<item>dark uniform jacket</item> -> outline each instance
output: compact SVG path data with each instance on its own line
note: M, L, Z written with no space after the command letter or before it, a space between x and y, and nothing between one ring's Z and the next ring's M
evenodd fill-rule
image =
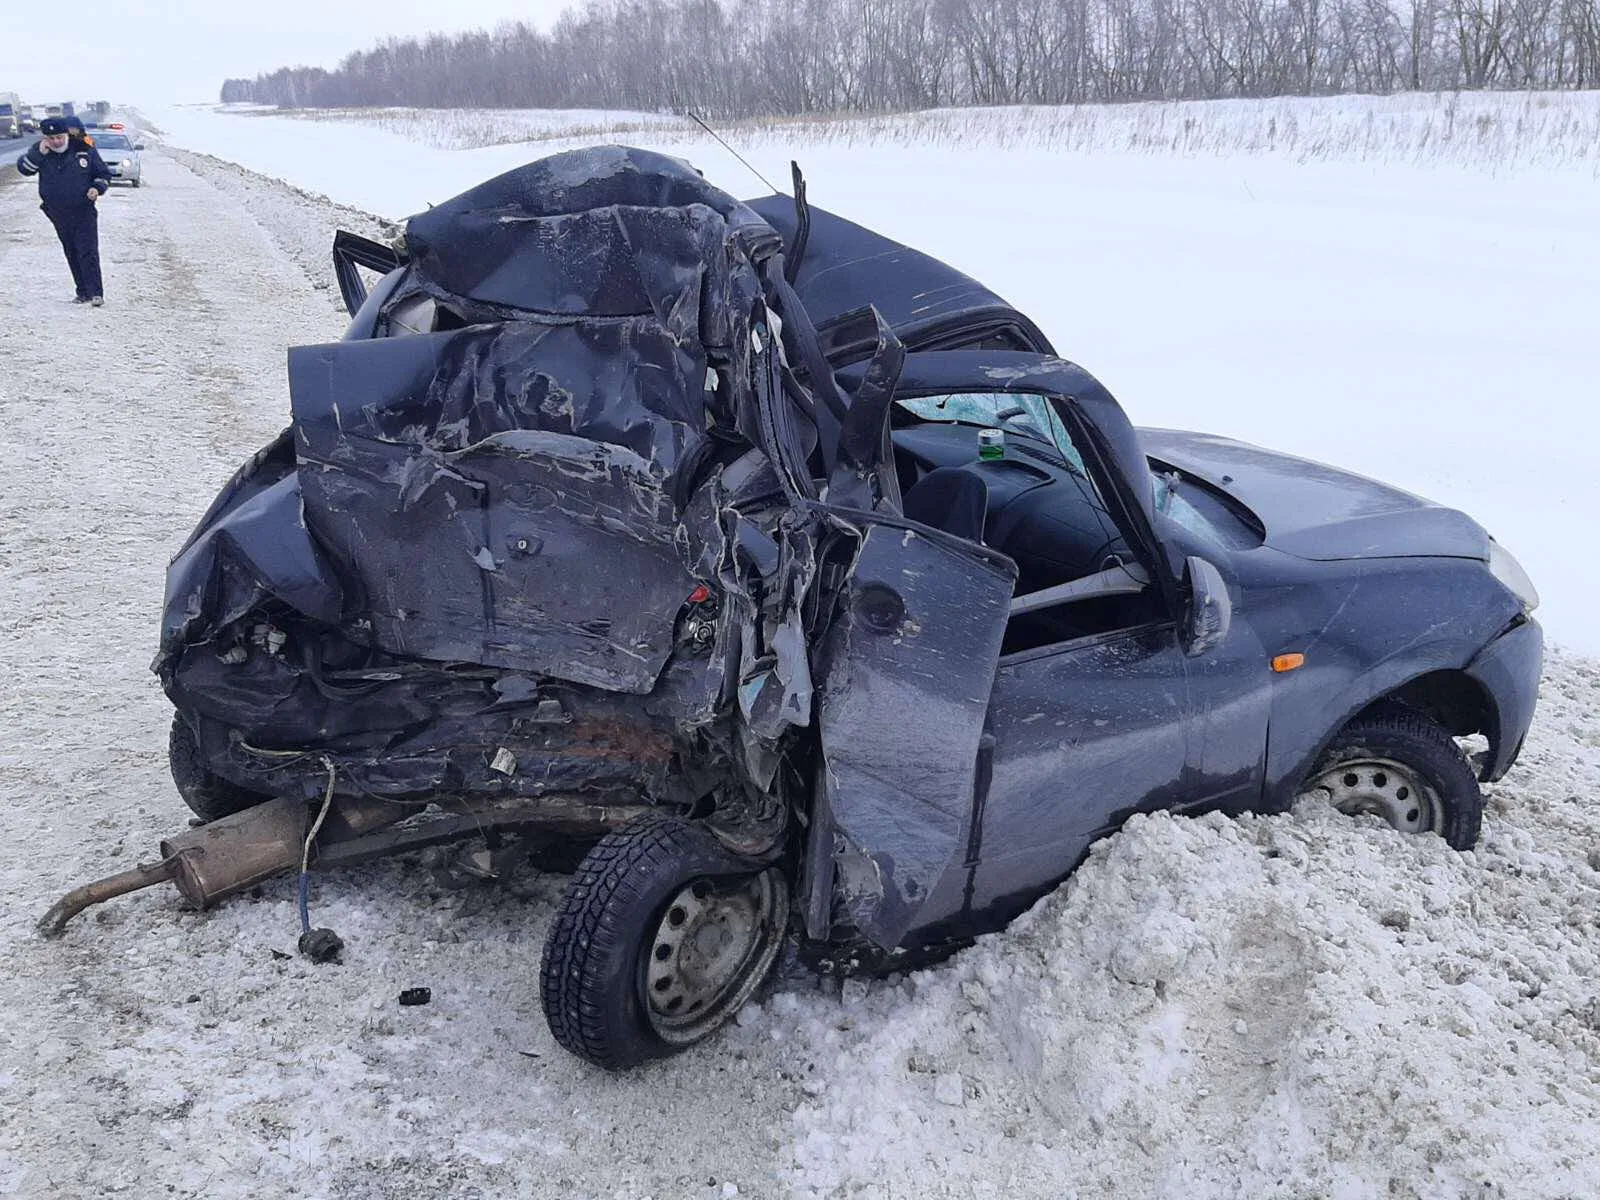
M47 153L37 141L17 159L17 169L24 176L38 176L41 205L48 212L61 213L88 206L87 192L93 186L102 196L110 190L110 172L95 148L73 138L62 153Z

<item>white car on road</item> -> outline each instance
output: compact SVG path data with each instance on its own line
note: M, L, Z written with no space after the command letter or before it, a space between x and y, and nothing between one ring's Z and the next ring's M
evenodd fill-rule
M127 132L107 129L94 129L89 131L94 140L94 146L110 171L112 182L126 182L136 188L141 185L141 153L144 143L134 142Z

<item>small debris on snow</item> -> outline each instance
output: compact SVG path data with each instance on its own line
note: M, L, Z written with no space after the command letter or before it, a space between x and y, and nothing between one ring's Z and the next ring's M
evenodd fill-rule
M297 944L300 953L315 964L339 963L344 946L342 939L331 929L319 928L306 931L300 935Z

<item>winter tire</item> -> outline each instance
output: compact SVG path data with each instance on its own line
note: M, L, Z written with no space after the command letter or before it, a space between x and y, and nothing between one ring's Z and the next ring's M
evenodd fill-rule
M169 736L169 765L174 782L180 795L193 812L204 821L210 822L268 801L270 796L245 789L209 771L202 758L194 732L180 715L175 714Z
M677 817L649 815L602 838L579 865L547 934L541 965L541 1001L551 1032L563 1047L602 1068L620 1070L683 1050L710 1035L738 1011L772 968L784 936L789 907L787 884L780 867L756 868L731 854L701 828Z
M1372 813L1403 833L1438 833L1456 850L1472 849L1479 837L1484 800L1471 766L1450 735L1426 716L1408 709L1391 708L1355 719L1341 731L1298 790L1301 796L1318 796L1345 813Z

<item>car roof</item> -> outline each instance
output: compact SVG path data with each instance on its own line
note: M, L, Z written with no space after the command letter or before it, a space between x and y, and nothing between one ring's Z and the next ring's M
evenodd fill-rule
M813 205L809 207L809 232L793 286L821 335L870 302L908 346L926 345L962 327L1013 324L1034 349L1049 353L1051 345L1030 319L979 282L938 259ZM744 202L781 233L791 254L799 225L794 200L788 195L776 194ZM870 339L857 346L829 346L829 358L837 363L871 351Z

